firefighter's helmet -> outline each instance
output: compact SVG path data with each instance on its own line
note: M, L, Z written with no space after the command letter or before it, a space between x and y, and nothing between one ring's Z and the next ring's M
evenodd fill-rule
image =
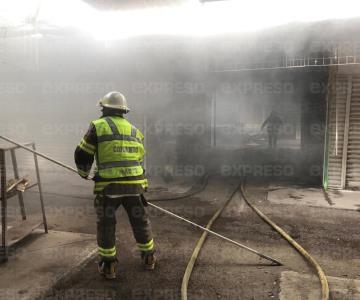
M107 94L99 101L98 105L101 107L109 108L119 110L125 112L123 113L128 113L130 110L127 104L127 101L125 97L122 93L116 91L112 91Z

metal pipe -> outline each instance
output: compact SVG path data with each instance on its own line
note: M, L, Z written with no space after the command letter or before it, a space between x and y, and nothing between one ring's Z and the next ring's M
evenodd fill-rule
M37 156L34 152L35 171L36 170L37 183L39 192L41 208L42 214L43 222L45 233L48 233L48 228L45 210L44 200L42 187L40 175L38 160ZM32 145L33 151L37 151L36 150L35 144Z
M1 193L0 197L1 203L1 214L2 236L2 243L0 251L0 261L2 262L7 260L7 209L6 188L6 177L5 156L5 152L4 150L0 150L0 164L1 186Z
M151 203L147 204L163 212L164 213L183 221L196 227L202 230L218 237L237 246L253 253L261 257L270 261L274 264L280 266L282 265L282 263L275 259L261 253L251 248L237 242L229 238L219 234L211 230L204 227L184 218L173 213L158 206Z
M13 150L10 150L11 154L11 156L13 167L14 177L17 181L20 178L19 175L17 161L15 151L15 149L11 149ZM26 215L24 201L22 192L18 190L17 192L19 204L21 210L22 220L26 220Z
M72 171L78 173L78 171L74 168L63 163L48 156L37 151L32 149L32 148L25 146L9 138L4 136L0 136L0 138L13 144L34 154L52 162L70 171ZM87 180L91 180L90 176Z
M216 236L239 247L251 252L265 259L270 261L274 264L280 266L283 264L275 259L261 253L255 250L237 242L204 227L182 217L175 214L156 205L148 202L148 205L157 209L164 213L183 221L196 227L211 234ZM0 136L3 139L18 146L39 156L59 165L78 174L77 170L49 157L49 156L42 154L32 149L22 145L16 142L11 139Z

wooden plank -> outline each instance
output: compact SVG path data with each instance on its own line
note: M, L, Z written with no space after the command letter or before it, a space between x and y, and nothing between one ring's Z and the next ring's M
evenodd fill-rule
M6 193L6 198L9 199L10 199L17 195L17 190L15 189L12 190ZM38 184L37 182L35 183L34 183L26 187L25 191L29 190L39 185ZM0 198L1 200L1 196Z

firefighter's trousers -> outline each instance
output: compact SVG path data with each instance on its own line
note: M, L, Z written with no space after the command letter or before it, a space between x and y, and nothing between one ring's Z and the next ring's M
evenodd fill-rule
M109 261L116 260L116 248L115 244L116 240L116 211L120 205L123 205L127 213L138 248L142 255L154 252L154 244L150 222L142 201L140 196L125 196L117 198L111 198L104 195L97 195L94 202L97 218L97 234L98 250L100 259Z

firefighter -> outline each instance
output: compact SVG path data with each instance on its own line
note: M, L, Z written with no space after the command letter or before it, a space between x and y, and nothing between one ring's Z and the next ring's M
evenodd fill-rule
M276 111L272 111L268 118L265 120L261 127L261 130L263 130L265 126L267 128L269 148L271 148L275 149L277 146L278 133L282 124L282 120L280 118L275 112Z
M143 135L138 129L125 119L124 115L129 112L125 96L118 92L110 92L103 97L98 104L101 108L102 117L92 122L88 131L75 150L75 162L80 176L88 180L93 161L95 156L96 164L96 172L94 178L95 184L94 191L96 195L94 203L97 217L97 234L98 252L100 259L98 266L99 272L107 279L115 279L117 261L115 241L116 218L115 214L118 207L122 204L127 213L145 269L151 270L155 268L154 242L150 222L144 207L147 204L143 194L147 187L147 182L142 165L145 150L143 144Z

